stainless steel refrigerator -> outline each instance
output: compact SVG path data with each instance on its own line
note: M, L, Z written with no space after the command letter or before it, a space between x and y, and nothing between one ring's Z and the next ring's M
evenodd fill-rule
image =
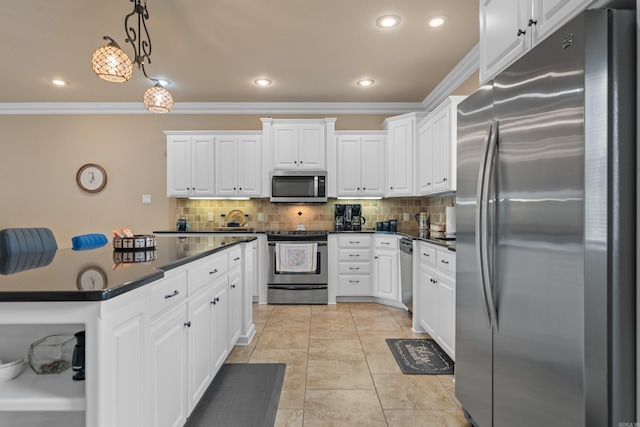
M480 427L617 426L635 422L635 323L636 119L635 12L602 9L583 12L458 106L456 342L455 393L472 424Z

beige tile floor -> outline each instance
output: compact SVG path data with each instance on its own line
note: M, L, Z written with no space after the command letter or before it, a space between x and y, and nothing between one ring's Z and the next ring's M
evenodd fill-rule
M373 303L340 303L335 305L317 306L253 305L253 314L257 332L249 347L235 347L228 359L227 363L287 363L286 371L275 426L307 427L316 426L448 426L469 426L462 413L459 402L455 399L453 375L403 375L385 342L385 338L429 337L425 334L414 334L411 330L411 320L404 310Z

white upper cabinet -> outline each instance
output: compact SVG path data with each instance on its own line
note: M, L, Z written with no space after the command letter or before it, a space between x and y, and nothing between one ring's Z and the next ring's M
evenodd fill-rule
M588 6L594 0L480 0L480 77L481 83L485 83L558 28Z
M261 196L262 185L261 164L261 139L259 135L251 136L217 136L215 142L215 173L216 195L221 197L228 196Z
M280 123L275 119L272 128L272 169L301 169L326 170L326 135L324 122L315 122L299 123L288 121Z
M214 137L207 135L167 135L167 193L168 197L214 196Z
M456 190L457 134L457 105L466 97L458 96L451 96L444 101L418 124L417 163L416 161L417 177L417 195L423 195L447 192Z
M381 134L371 135L338 135L337 140L337 197L360 197L383 196L385 192L385 176L386 166L385 135Z
M409 113L404 115L388 118L386 119L384 124L387 131L388 140L387 147L387 189L386 193L388 197L409 196L413 196L413 181L414 171L413 167L414 157L414 147L417 131L416 126L418 121L422 119L425 115L420 113Z

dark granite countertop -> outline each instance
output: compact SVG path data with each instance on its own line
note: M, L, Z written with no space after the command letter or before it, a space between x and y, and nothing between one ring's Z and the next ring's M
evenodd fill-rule
M112 298L162 278L165 271L172 269L240 243L256 239L255 236L240 237L204 236L176 237L170 236L158 236L156 248L135 252L146 262L120 262L124 259L133 258L133 252L129 251L115 252L111 244L97 249L78 251L66 249L26 256L0 258L0 301L98 301Z

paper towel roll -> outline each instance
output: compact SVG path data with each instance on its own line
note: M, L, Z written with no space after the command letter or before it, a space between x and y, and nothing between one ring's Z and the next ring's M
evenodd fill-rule
M456 220L455 207L453 206L451 207L446 207L445 218L445 230L447 235L455 235L456 231Z

